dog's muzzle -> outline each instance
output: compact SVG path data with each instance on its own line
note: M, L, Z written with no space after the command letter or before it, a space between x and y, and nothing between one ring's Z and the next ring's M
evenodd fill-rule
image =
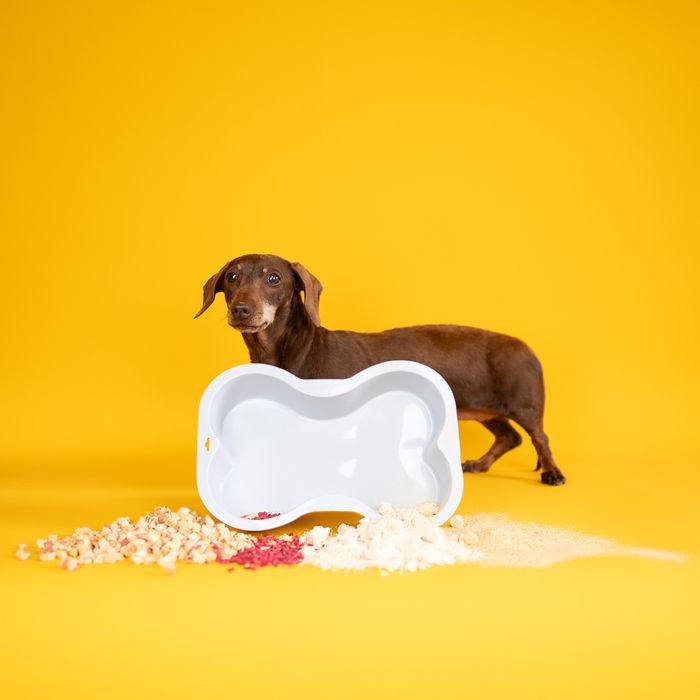
M255 333L265 329L271 324L275 316L276 308L268 304L263 304L262 312L254 313L250 304L241 302L232 305L229 310L229 324L241 333Z

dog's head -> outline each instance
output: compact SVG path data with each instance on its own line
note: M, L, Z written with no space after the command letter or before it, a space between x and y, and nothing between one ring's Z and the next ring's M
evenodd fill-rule
M299 263L291 263L277 256L252 254L239 257L228 262L205 283L203 290L203 306L194 318L202 314L212 303L218 292L223 292L228 310L228 324L243 333L254 333L268 328L274 321L279 309L290 304L295 296L304 291L304 307L314 325L320 326L318 307L322 284Z

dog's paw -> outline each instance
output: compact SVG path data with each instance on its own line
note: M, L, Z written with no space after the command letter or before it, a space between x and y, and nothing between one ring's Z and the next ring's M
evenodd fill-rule
M479 473L488 471L490 465L486 464L479 460L466 460L462 465L463 472L468 473Z
M554 469L549 471L544 471L541 475L541 481L545 484L554 486L566 484L566 479L562 473L558 469Z

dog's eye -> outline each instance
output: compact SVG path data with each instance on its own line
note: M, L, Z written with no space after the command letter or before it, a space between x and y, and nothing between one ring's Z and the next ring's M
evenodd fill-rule
M278 284L281 278L277 273L270 273L267 278L269 283L273 285L274 285Z
M236 273L232 272L230 274L229 272L226 276L227 281L232 282L234 282L237 278L237 277Z

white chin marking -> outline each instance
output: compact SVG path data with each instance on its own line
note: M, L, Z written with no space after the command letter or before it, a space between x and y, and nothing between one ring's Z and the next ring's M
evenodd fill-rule
M260 329L261 330L267 327L273 323L275 316L277 308L276 306L273 306L267 303L263 303L262 312L262 321Z

